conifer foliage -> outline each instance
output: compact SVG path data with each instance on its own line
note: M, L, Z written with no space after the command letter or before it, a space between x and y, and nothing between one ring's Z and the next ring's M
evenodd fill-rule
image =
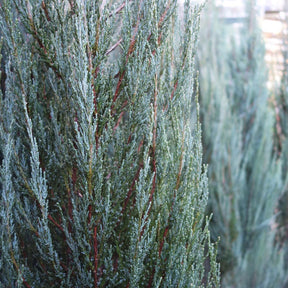
M241 27L237 30L219 20L215 7L211 7L207 14L203 31L203 39L209 39L208 43L201 42L200 57L200 68L201 106L203 110L204 139L205 159L209 165L210 208L213 213L214 220L211 224L212 237L221 237L219 244L219 259L221 264L222 280L223 287L282 287L285 280L283 261L283 251L278 249L275 245L275 210L284 186L281 177L281 162L274 154L274 131L275 119L274 110L269 99L269 92L266 85L267 80L264 56L265 51L257 25L253 2L248 0L248 14ZM213 126L209 129L211 122Z
M219 287L219 272L215 257L215 247L210 243L208 227L204 215L208 195L206 171L202 165L201 130L198 117L198 103L192 97L195 84L194 64L201 6L190 7L189 0L185 4L183 17L177 17L177 1L156 0L114 1L2 0L1 5L1 27L5 57L5 92L1 94L0 145L1 158L0 271L0 282L3 287Z

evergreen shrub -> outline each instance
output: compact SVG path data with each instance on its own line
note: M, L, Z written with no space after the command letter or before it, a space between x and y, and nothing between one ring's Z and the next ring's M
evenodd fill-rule
M0 7L0 22L5 58L5 88L0 101L0 149L1 153L0 234L0 287L219 287L219 268L216 262L216 247L211 243L205 212L208 196L206 168L202 164L201 128L199 122L199 106L193 89L196 79L194 60L197 47L200 14L202 6L192 6L186 0L182 17L178 17L177 1L163 0L134 1L56 0L2 0Z

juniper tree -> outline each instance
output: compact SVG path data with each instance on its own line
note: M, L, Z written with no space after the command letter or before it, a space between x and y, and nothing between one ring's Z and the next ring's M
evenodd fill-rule
M283 188L283 182L281 178L281 162L274 154L273 130L275 117L269 98L264 57L265 52L260 33L257 28L256 17L252 7L238 32L229 25L220 20L215 7L211 6L207 14L202 35L206 42L201 42L200 53L200 79L202 116L203 122L205 159L209 165L210 208L214 215L211 229L213 238L220 236L219 259L221 266L223 287L282 287L284 281L283 258L283 251L274 246L275 234L275 209Z
M186 0L183 17L177 17L177 1L89 1L46 1L2 0L1 5L1 27L3 35L3 46L6 54L5 69L7 77L5 81L5 95L1 99L0 150L3 155L1 163L0 282L3 287L219 287L219 274L214 245L210 243L208 224L204 215L208 195L206 169L202 164L201 133L198 102L192 98L195 81L194 62L197 44L201 6L192 7Z

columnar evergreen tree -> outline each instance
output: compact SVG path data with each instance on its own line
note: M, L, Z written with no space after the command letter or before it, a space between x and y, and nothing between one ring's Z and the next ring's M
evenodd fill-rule
M219 258L221 265L223 287L282 287L284 281L283 252L274 246L275 234L275 209L283 188L283 182L281 178L281 161L276 158L274 154L273 130L275 122L274 110L269 100L269 93L266 85L267 81L264 57L265 52L260 33L257 29L256 17L250 5L249 14L239 32L219 19L215 7L210 7L203 28L203 41L200 48L200 83L201 97L200 103L203 110L204 151L205 159L209 165L210 208L214 214L211 229L213 238L220 236Z
M198 117L198 102L193 100L195 77L194 66L201 6L192 7L186 0L183 17L177 17L177 1L164 0L106 1L62 1L2 0L1 5L1 28L6 59L5 93L0 99L0 151L3 156L1 161L0 272L1 287L197 287L219 287L219 274L214 246L210 242L208 224L204 215L208 196L206 170L202 165L201 130Z

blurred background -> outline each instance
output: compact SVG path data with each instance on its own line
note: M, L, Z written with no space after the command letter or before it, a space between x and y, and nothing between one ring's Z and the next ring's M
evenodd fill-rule
M265 42L266 54L265 58L269 69L270 80L279 82L281 79L281 73L284 69L283 64L283 55L282 51L284 50L287 43L285 40L285 35L287 35L287 24L288 0L255 0L255 11L259 21L259 25L263 33L263 37ZM222 17L235 26L239 23L243 22L248 15L246 7L247 7L247 1L243 0L236 1L230 0L218 0L214 2L219 10L219 16Z
M201 118L203 134L204 162L208 164L210 196L208 214L212 213L211 234L214 241L219 240L219 248L218 259L221 264L222 280L222 287L245 288L273 288L288 287L287 275L288 261L288 187L287 183L288 161L288 80L287 72L288 52L288 1L241 0L210 0L205 7L201 22L198 54Z

